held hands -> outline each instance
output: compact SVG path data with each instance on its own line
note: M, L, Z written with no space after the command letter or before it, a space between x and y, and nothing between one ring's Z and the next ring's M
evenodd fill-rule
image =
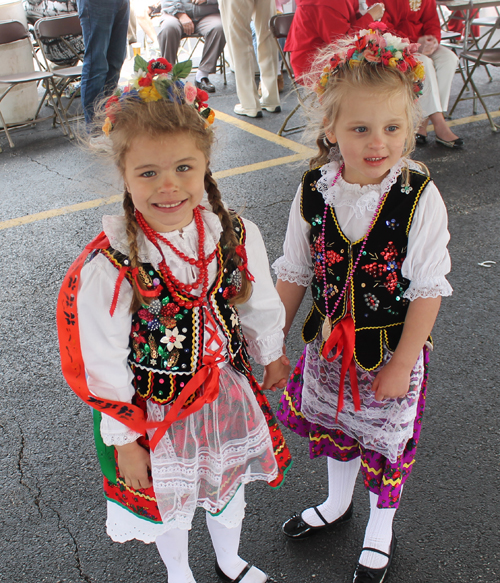
M391 360L382 368L375 378L371 390L375 392L375 400L380 401L387 399L394 399L404 397L409 390L411 369L406 366L400 364L393 360Z
M290 362L285 353L280 358L276 360L264 367L264 376L262 384L262 390L274 390L285 387L289 377L291 368L290 366Z
M183 31L186 36L189 36L193 34L195 29L194 24L192 20L187 14L183 13L177 13L176 15L183 28Z
M115 446L118 456L118 467L121 475L128 486L136 490L150 487L152 483L149 477L148 472L151 468L150 456L146 449L140 446L137 441L121 446Z
M379 3L375 4L367 11L372 17L375 21L378 21L382 18L385 11L385 5L382 3Z

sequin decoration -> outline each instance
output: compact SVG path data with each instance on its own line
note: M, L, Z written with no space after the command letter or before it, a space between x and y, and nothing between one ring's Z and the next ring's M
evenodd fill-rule
M395 230L398 226L399 228L399 223L396 222L396 219L392 219L390 220L386 220L386 226L392 230Z
M325 289L323 295L323 297L330 299L332 298L339 293L339 289L336 285L328 284Z
M373 311L377 311L379 307L380 303L379 299L373 294L371 293L366 293L365 292L364 297L365 302L369 308Z
M375 278L381 278L386 275L383 285L392 295L398 284L398 278L396 270L401 268L403 258L398 257L399 254L393 242L389 242L385 249L380 253L381 257L384 261L380 261L376 255L374 257L376 260L369 264L362 266L363 270Z
M322 216L318 214L319 215L314 216L311 221L313 226L321 225L322 223Z
M408 194L414 189L409 185L404 185L403 187L402 185L401 192L404 194Z

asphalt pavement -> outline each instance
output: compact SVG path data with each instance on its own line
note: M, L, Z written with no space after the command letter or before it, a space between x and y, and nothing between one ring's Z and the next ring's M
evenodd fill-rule
M154 545L113 543L105 534L105 507L88 410L72 393L61 376L55 322L55 301L65 271L87 242L100 231L101 215L119 213L120 182L113 168L47 123L13 133L16 148L11 151L4 136L0 136L0 279L1 314L0 397L0 581L7 583L166 583L166 572ZM500 579L499 425L498 420L499 357L500 211L500 138L483 118L472 118L472 104L464 101L454 116L456 133L465 140L464 150L456 151L431 143L415 152L415 158L426 163L449 208L453 297L445 299L434 331L435 350L432 356L427 406L416 462L395 520L398 548L389 579L390 583L498 583ZM355 492L353 520L337 529L294 544L281 535L280 524L294 512L323 501L326 496L326 460L309 460L306 441L284 430L295 461L282 488L276 491L258 482L246 488L247 506L240 555L284 583L343 583L351 581L369 512L368 496L359 479ZM290 205L310 154L300 132L279 140L275 133L297 101L292 93L284 93L281 114L264 113L263 119L237 118L231 111L237 101L232 73L225 87L219 75L212 76L218 90L209 102L220 113L215 126L218 138L212 163L226 202L260 226L271 262L280 255ZM198 510L190 538L190 562L198 583L215 583L214 558L202 512ZM297 359L302 349L298 330L309 300L304 305L287 344L292 361ZM481 81L483 88L500 90L500 73L493 71L494 82ZM500 123L499 98L487 100ZM458 94L460 79L457 75L451 98Z

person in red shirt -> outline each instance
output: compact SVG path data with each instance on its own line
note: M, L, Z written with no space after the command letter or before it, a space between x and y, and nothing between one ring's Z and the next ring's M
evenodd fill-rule
M336 37L348 34L352 34L359 29L367 28L371 22L381 19L384 12L383 4L374 4L365 15L360 14L358 0L302 0L296 0L296 10L285 46L285 51L291 52L291 64L297 81L299 81L303 74L308 72L316 51L332 42Z
M446 122L443 113L447 110L452 82L459 58L450 50L440 45L441 35L441 28L435 0L384 0L385 11L381 21L387 25L389 30L407 38L412 42L421 44L419 57L423 61L426 73L423 94L420 100L421 109L425 118L418 130L416 136L417 145L425 145L427 141L427 126L430 121L434 126L436 142L451 148L459 148L463 146L463 140L454 134ZM368 0L367 5L374 5L374 0Z

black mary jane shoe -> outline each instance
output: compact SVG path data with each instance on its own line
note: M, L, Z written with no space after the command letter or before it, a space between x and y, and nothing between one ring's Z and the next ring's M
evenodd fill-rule
M206 76L199 81L195 81L195 85L196 87L209 93L213 93L216 91L215 87Z
M241 582L244 583L243 579L246 575L251 569L252 565L248 563L247 564L236 578L232 579L225 574L220 567L217 561L215 563L215 569L216 573L220 580L224 583L237 583ZM275 579L269 576L265 572L266 578L267 576L266 582L272 583L276 583Z
M463 139L459 138L449 141L444 140L436 136L435 139L436 143L438 143L446 147L454 149L460 149L464 146L464 142Z
M397 544L397 540L393 531L393 535L389 554L374 548L368 547L363 548L362 551L368 551L377 553L385 556L388 558L388 562L385 567L378 569L367 567L358 563L355 570L353 578L353 583L381 583L387 580L387 577Z
M415 136L415 142L417 146L423 146L427 145L427 136L419 133L416 133Z
M351 502L350 506L344 514L332 522L327 522L316 507L314 507L315 512L323 522L325 524L318 526L311 526L304 521L301 514L295 514L282 525L283 534L291 538L297 540L307 537L321 530L326 530L341 524L351 519L353 514L353 502Z

